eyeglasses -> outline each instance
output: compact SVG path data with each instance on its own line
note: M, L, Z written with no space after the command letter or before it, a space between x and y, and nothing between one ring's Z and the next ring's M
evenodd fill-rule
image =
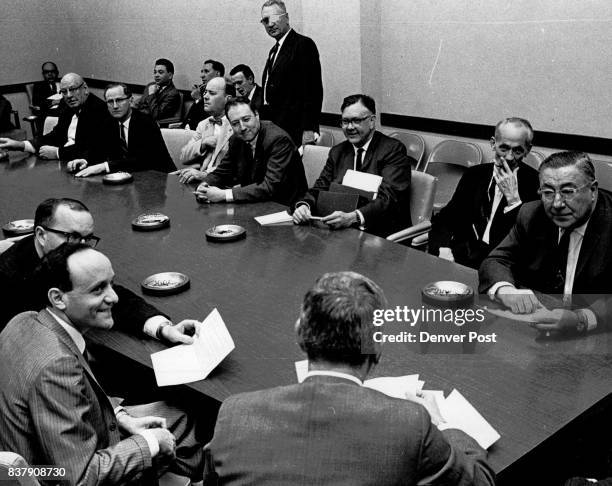
M65 95L74 93L78 91L84 84L84 82L81 83L81 84L75 87L71 87L65 88L60 89L59 92L60 94L65 96Z
M47 231L61 235L66 238L66 242L71 244L76 243L83 243L91 247L91 248L95 248L100 240L100 238L92 234L85 236L75 232L67 232L51 228L44 226L40 226Z
M351 124L356 127L359 126L365 121L372 118L375 115L369 115L359 118L355 118L347 119L345 118L341 119L341 124L340 122L341 127L345 128L349 126Z
M558 193L562 201L570 201L575 198L579 191L592 184L593 183L589 182L579 187L566 187L559 190L555 190L548 188L539 188L538 193L542 199L548 202L554 201Z
M278 22L278 20L284 16L288 14L285 12L286 13L270 15L269 17L263 17L260 21L261 24L265 26L265 25L269 25L270 23L274 23Z
M119 104L129 99L129 97L123 97L119 98L106 100L106 104L110 107L114 106L115 104Z
M515 157L520 157L524 155L525 155L527 151L522 147L521 146L511 147L505 144L497 145L496 143L497 150L504 155L511 151Z

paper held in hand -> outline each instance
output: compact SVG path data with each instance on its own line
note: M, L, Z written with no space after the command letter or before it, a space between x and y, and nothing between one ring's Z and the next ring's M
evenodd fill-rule
M378 175L348 169L345 174L342 181L342 185L351 187L365 191L377 193L383 178Z
M188 383L205 379L210 373L235 347L234 343L216 307L204 320L194 336L195 343L188 345L180 345L152 354L151 357L158 386L167 386Z

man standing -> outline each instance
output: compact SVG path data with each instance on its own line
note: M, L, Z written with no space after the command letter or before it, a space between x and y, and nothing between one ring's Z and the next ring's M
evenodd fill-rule
M37 153L39 157L46 159L59 159L65 161L83 158L89 161L97 161L103 159L104 149L104 141L100 134L100 127L107 123L110 116L104 102L89 92L87 85L80 75L73 73L68 73L62 78L59 91L68 107L61 113L57 124L51 132L32 140L23 142L5 138L0 138L0 148L25 151L32 153Z
M201 72L202 85L194 85L191 92L191 96L194 101L184 119L181 128L188 128L192 130L196 130L198 124L208 116L205 112L204 107L202 102L203 92L210 80L217 77L224 77L225 69L223 64L211 59L207 59L203 64Z
M260 112L263 101L263 89L255 83L254 73L250 67L244 64L237 64L230 72L231 80L236 90L237 96L245 97L248 98L254 110Z
M374 100L366 95L358 94L346 97L341 105L342 117L342 128L347 140L332 148L325 166L313 187L296 205L292 218L296 224L308 223L319 192L328 190L332 182L341 183L348 169L383 176L375 199L351 212L334 211L321 220L335 230L357 225L369 232L384 236L411 225L409 204L411 177L411 161L404 145L400 142L387 136L376 130L376 109Z
M522 203L537 199L537 192L539 184L537 171L522 162L531 149L533 137L533 129L527 120L512 117L504 119L496 125L495 134L490 141L494 154L493 163L480 165L469 168L460 180L452 198L433 220L429 238L428 251L432 254L477 269L488 254L507 234L515 220Z
M612 278L612 255L609 247L612 240L612 195L604 190L599 190L593 165L588 155L580 152L561 152L550 155L541 165L539 177L541 201L534 201L523 205L511 231L483 262L479 272L480 291L518 314L537 312L534 317L538 329L546 331L571 331L583 333L599 328L609 329L612 315ZM533 291L560 296L563 303L559 302L556 309L549 311L544 309Z
M454 429L438 430L439 414L428 399L397 399L363 386L363 381L381 357L374 339L373 313L387 306L383 291L373 281L351 271L324 274L306 294L296 328L298 343L309 359L309 371L303 383L236 395L225 400L220 409L210 450L222 484L374 484L382 486L417 484L494 485L494 475L486 461L486 452L464 432Z
M270 51L264 69L262 83L264 94L264 106L262 110L262 118L271 120L287 132L292 138L296 146L313 143L319 130L319 119L322 107L323 93L319 55L317 48L313 40L295 32L289 25L289 17L284 2L280 0L268 0L262 5L261 22L267 32L276 42Z
M190 141L182 148L180 160L183 164L198 164L198 166L179 170L175 172L179 177L180 183L186 183L204 180L206 176L214 171L227 152L229 139L232 134L231 126L225 115L225 107L228 100L235 95L234 87L222 77L217 77L209 80L203 93L203 102L204 110L209 116L198 124L196 132Z
M292 204L299 194L303 194L307 187L304 170L300 155L288 134L270 121L260 121L258 113L252 109L247 98L237 98L226 103L225 112L234 133L229 141L228 151L214 172L206 176L203 183L198 186L196 198L202 202L254 202L272 200L288 205Z
M154 83L148 85L146 91L141 99L136 104L137 109L151 116L155 121L174 116L178 111L181 101L180 94L173 84L174 66L172 62L164 58L156 59L153 73Z
M85 177L102 173L114 172L120 170L126 171L155 170L162 172L170 172L176 169L165 144L160 129L151 117L131 108L132 94L129 88L124 84L119 83L110 85L105 90L104 95L108 110L112 118L105 127L101 128L100 137L106 137L107 162L88 166L88 161L84 159L79 159L69 162L67 167L69 171L78 171L75 177Z
M93 329L110 329L114 324L111 311L118 299L112 285L114 274L109 259L85 244L66 243L46 255L43 259L37 279L48 300L46 309L39 312L25 312L14 318L0 334L0 431L0 449L18 452L31 464L43 464L63 468L66 475L60 479L74 485L124 484L142 480L145 473L153 473L167 465L176 472L188 475L196 481L202 480L202 446L195 437L196 424L185 414L161 402L124 408L107 396L96 379L89 365L83 335Z

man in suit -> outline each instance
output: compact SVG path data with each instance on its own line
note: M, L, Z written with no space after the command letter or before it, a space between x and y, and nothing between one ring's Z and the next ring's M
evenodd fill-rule
M309 370L303 383L237 395L225 400L220 409L210 449L221 484L328 484L375 485L424 484L484 485L494 484L494 475L486 461L486 452L468 435L456 429L437 430L436 424L443 428L439 414L429 398L397 399L363 386L363 381L379 360L380 348L374 340L373 312L386 306L386 300L382 291L374 282L352 271L324 274L306 294L296 328L298 344L308 356Z
M323 93L319 55L317 48L313 40L292 30L289 24L289 17L284 2L279 0L268 0L262 5L261 22L267 32L276 42L270 51L264 70L262 82L264 102L261 114L263 119L270 120L290 134L296 146L315 142L319 127L319 119L322 105Z
M132 94L130 90L124 83L110 84L105 90L104 97L111 117L106 126L101 128L100 136L105 138L106 155L107 161L89 166L89 162L85 159L77 159L69 162L66 168L70 171L78 171L75 177L87 177L96 174L114 172L121 170L126 171L153 170L168 173L176 169L165 144L159 127L150 116L131 108Z
M208 117L199 123L193 137L182 149L180 158L183 164L197 164L197 167L190 167L173 172L179 176L180 183L187 183L204 180L206 176L214 171L227 152L230 138L233 132L225 113L226 102L235 95L234 86L222 77L217 77L209 80L203 93L203 105Z
M537 199L537 192L539 184L537 171L526 165L523 160L531 149L533 137L533 129L528 121L520 118L506 118L496 125L495 134L490 141L494 154L493 163L480 165L469 168L460 180L451 200L433 219L428 246L429 253L477 269L488 254L506 235L514 223L522 203Z
M251 68L245 64L237 64L230 72L231 80L236 90L237 96L245 97L249 99L251 106L260 113L263 102L263 91L261 87L256 84L254 74Z
M58 116L60 111L61 98L50 100L48 98L54 95L58 95L60 88L59 71L55 63L49 61L42 64L42 70L43 80L35 83L34 82L32 96L32 109L35 115L41 115L41 128L45 116Z
M17 141L6 138L0 138L0 149L18 150L33 153L44 159L58 159L66 161L82 158L92 161L103 159L104 149L104 141L100 134L100 127L107 123L110 116L103 101L89 92L87 85L80 75L73 73L67 73L60 82L60 92L67 107L60 115L57 124L51 132L29 141Z
M377 131L375 119L376 109L374 100L366 95L358 94L346 97L341 105L342 117L342 128L347 140L337 145L330 150L327 162L314 186L296 205L292 218L296 224L305 224L309 222L319 192L329 190L331 182L341 183L348 169L383 176L376 199L367 202L353 212L335 211L324 217L322 221L334 229L358 226L378 235L385 236L411 225L409 204L411 177L411 161L404 144Z
M612 195L606 191L599 190L593 165L588 155L580 152L561 152L550 155L540 166L540 200L524 204L511 231L483 262L479 272L480 290L515 313L536 313L534 317L538 329L548 331L575 331L580 333L609 328L612 315L612 278L612 256L609 247L612 236ZM562 301L547 307L558 307L552 310L545 310L533 291L560 296Z
M143 406L121 407L116 399L110 399L97 381L89 365L83 336L92 329L110 329L113 325L112 307L119 301L112 285L114 274L110 260L84 243L65 243L43 257L37 279L48 300L46 308L39 312L25 312L12 319L0 335L0 365L3 371L0 377L0 448L17 452L31 464L43 464L65 468L65 476L61 479L75 485L118 484L134 483L140 480L145 484L151 484L151 475L167 466L198 481L202 479L202 446L195 437L197 424L180 411L161 402ZM144 480L149 472L149 482Z
M222 202L253 202L273 200L286 205L292 204L298 196L306 190L306 180L302 161L296 148L288 134L270 121L260 121L258 113L252 109L247 98L237 98L226 103L225 112L234 133L229 141L228 151L214 172L206 176L203 182L197 187L196 196L198 201L211 203Z
M174 66L170 60L164 58L156 59L153 74L154 82L148 85L141 99L135 105L136 108L146 114L150 115L155 121L175 116L180 106L181 100L180 94L173 84Z
M199 123L207 117L202 100L204 91L209 81L215 78L219 77L223 78L225 73L225 66L220 62L215 60L209 59L203 62L200 76L202 81L202 85L193 85L191 95L194 102L187 113L182 123L181 127L196 130Z

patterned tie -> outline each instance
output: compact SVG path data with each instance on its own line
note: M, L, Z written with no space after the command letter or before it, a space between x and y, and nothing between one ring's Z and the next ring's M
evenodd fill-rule
M125 127L123 123L120 123L120 139L121 141L120 146L121 152L124 157L128 155L128 149L127 142L125 134Z
M567 261L569 249L570 237L572 230L565 230L560 239L553 255L554 261L553 269L554 273L553 293L560 294L564 294L566 272L567 268Z
M213 117L211 117L210 122L211 125L217 125L221 126L222 124L222 120L221 118L217 119Z
M364 149L362 148L360 148L357 150L357 154L355 166L357 171L359 171L362 169L363 155Z

